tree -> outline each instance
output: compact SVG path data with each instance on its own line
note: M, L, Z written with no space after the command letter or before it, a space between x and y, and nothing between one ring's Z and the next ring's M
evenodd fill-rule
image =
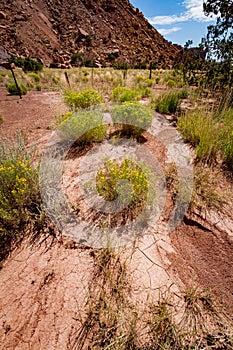
M214 67L220 78L220 83L223 84L232 85L233 79L233 67L232 69L233 61L233 30L232 32L233 24L233 0L205 0L203 5L204 12L206 16L216 16L216 24L208 27L208 32L206 38L202 39L202 44L207 52L210 61L215 61Z

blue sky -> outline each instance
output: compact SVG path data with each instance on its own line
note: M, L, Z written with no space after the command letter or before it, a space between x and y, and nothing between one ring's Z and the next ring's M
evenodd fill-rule
M207 26L214 23L212 18L205 16L202 8L203 4L203 0L129 0L134 6L139 8L152 25L168 40L178 44L183 45L189 40L192 40L194 46L199 44L202 37L206 35L207 31Z

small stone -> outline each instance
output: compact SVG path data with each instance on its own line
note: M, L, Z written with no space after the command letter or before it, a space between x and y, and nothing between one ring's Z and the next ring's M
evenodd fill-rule
M0 11L0 19L1 19L5 20L7 17L8 16L4 13L6 12Z

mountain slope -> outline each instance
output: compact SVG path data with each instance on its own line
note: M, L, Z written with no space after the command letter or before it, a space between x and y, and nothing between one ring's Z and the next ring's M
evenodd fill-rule
M46 64L53 61L69 62L73 53L80 52L100 62L108 62L111 53L120 58L126 58L133 64L139 62L152 60L162 65L171 65L177 52L178 48L163 38L154 27L150 25L141 12L133 7L128 0L23 0L1 0L0 7L0 45L4 46L12 54L42 58Z

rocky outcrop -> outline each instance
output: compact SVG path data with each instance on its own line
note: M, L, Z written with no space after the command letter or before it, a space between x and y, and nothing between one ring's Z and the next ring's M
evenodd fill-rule
M119 57L123 60L126 59L133 64L144 61L151 61L156 62L161 66L172 65L178 48L163 38L154 27L150 25L141 12L132 6L128 0L24 0L1 0L0 9L0 45L5 46L11 54L21 56L30 56L42 59L47 64L51 63L57 55L61 56L66 63L70 61L72 54L82 52L82 54L101 63L110 63L109 57Z

